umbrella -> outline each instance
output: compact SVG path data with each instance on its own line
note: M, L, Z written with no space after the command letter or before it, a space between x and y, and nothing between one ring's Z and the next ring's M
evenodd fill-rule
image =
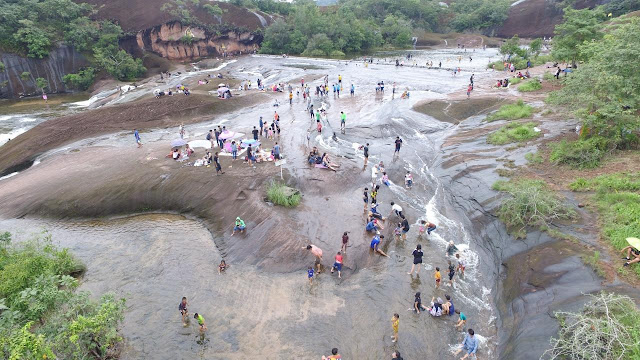
M257 140L251 139L244 139L246 140L242 140L242 145L245 147L249 145L251 145L254 147L261 145L259 144L261 143Z
M188 143L183 139L176 139L171 142L171 147L181 147Z
M630 238L626 238L627 242L633 247L639 250L640 250L640 239L633 237L628 237Z
M207 149L211 148L211 141L205 140L195 140L188 143L191 148L203 148Z
M232 131L227 131L229 130L225 131L217 138L225 140L228 139L230 139L234 137L236 133Z

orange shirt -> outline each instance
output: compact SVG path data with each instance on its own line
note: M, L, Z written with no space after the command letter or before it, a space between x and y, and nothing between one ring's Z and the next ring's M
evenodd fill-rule
M441 275L440 271L436 271L435 276L436 281L441 280Z

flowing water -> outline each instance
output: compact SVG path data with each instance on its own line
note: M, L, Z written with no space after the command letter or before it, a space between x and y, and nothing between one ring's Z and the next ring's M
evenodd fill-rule
M425 304L434 296L451 295L456 308L465 313L482 342L480 353L485 358L495 358L496 334L494 296L496 280L489 260L483 258L470 220L453 206L446 179L433 171L442 161L441 145L447 136L455 133L458 126L438 121L411 109L417 102L464 89L472 72L480 79L490 58L497 56L495 50L477 51L470 62L467 53L451 50L413 51L414 58L405 64L443 61L443 68L462 67L463 73L455 78L449 70L393 65L395 54L383 54L366 68L362 62L259 56L246 57L228 65L228 72L254 81L257 73L269 84L303 78L314 87L322 76L329 73L330 85L342 74L344 87L340 97L313 98L316 109L324 103L330 113L321 135L311 131L311 142L340 162L361 165L363 158L357 144L370 143L370 164L383 160L392 183L388 189L383 185L380 194L381 212L388 213L390 200L401 204L413 226L406 243L385 241L383 248L391 258L373 256L366 267L346 271L342 280L322 273L310 287L304 270L294 269L289 273L266 273L253 266L233 263L227 274L219 275L216 268L221 258L215 237L197 221L171 215L147 215L108 220L82 221L3 220L0 228L26 235L38 228L47 228L61 245L69 248L89 266L81 287L98 295L111 290L126 298L128 306L122 331L126 339L125 358L193 359L316 359L336 346L347 359L382 359L399 349L409 359L448 358L464 335L453 328L455 317L439 318L409 312L415 291L421 291ZM296 218L312 242L325 250L325 265L329 265L341 232L349 228L357 238L364 226L361 210L361 189L371 184L370 169L360 171L355 166L349 183L339 184L344 200L326 203L322 195L305 197L305 218ZM283 151L289 160L285 169L296 178L309 173L304 150L308 130L314 128L300 95L290 107L283 93L277 110L281 117ZM188 140L202 137L212 125L225 124L228 128L248 133L260 115L271 120L274 107L264 103L204 123L185 126ZM453 239L467 262L467 272L450 288L444 280L440 290L434 290L433 271L437 265L446 279L445 245ZM131 134L121 133L80 141L44 155L50 156L85 146L131 147ZM177 308L181 296L188 296L191 310L204 314L209 331L200 338L194 322L183 328ZM418 277L406 275L411 265L411 252L419 241L423 246L426 261ZM143 142L166 142L176 136L176 129L157 129L144 134ZM422 218L439 225L429 239L417 239L417 223ZM396 345L390 341L392 313L400 313L400 340ZM415 186L410 191L404 188L403 179L407 169L413 172ZM393 159L393 141L397 135L404 139L400 156ZM347 112L347 134L339 132L339 111ZM374 88L377 81L385 81L385 94L376 94ZM352 82L356 87L356 97L350 97L347 90ZM410 99L398 98L405 89L411 92ZM398 84L395 99L391 96L392 83ZM348 250L367 252L367 245ZM344 266L349 269L348 254ZM337 132L337 142L330 137Z

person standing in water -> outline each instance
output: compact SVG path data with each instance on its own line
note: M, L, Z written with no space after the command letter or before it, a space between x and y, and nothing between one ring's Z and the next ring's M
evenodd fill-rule
M142 145L139 133L137 129L134 129L134 135L138 148L142 147Z
M412 254L414 258L413 263L411 269L407 274L412 275L414 269L418 264L416 274L419 274L420 269L423 262L423 258L422 260L424 254L422 250L421 251L421 246L422 245L418 244Z
M263 136L263 132L264 124L262 116L260 116L259 120L260 136Z
M201 333L207 330L206 323L205 325L205 320L203 316L197 313L195 313L194 316L195 319L197 319L200 329L200 331Z
M397 136L395 142L395 148L394 155L399 155L400 150L402 143L402 138L401 140L399 136Z
M402 218L402 225L403 227L402 232L402 236L403 240L406 240L406 235L410 229L409 223L408 222L404 215L399 216Z
M313 267L309 266L307 270L307 274L310 285L312 285L314 275L314 271Z
M341 111L341 131L344 135L345 132L346 126L346 113L345 115L343 111Z
M436 289L440 289L439 288L441 281L441 275L439 267L436 267L436 270L434 276L436 284Z
M368 162L369 152L369 143L365 143L367 144L363 147L364 157L364 167L366 168Z
M364 206L364 210L366 213L367 209L369 200L368 189L366 186L363 193Z
M322 257L323 253L321 249L314 245L311 244L304 247L301 249L306 249L311 251L311 252L315 257L315 265L317 268L318 275L321 271L321 265Z
M182 297L182 299L179 305L179 310L182 317L183 323L186 323L188 319L188 312L187 305L188 307L187 299L186 297Z
M391 321L392 328L393 332L393 334L391 338L393 343L397 342L398 338L399 324L399 314L395 313L392 318Z

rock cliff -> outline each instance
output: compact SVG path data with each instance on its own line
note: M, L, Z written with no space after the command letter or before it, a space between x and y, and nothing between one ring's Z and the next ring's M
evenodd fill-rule
M41 90L36 88L36 78L44 78L49 82L45 92L52 93L63 92L67 90L62 80L63 76L69 73L77 72L79 69L88 65L86 58L71 48L72 47L62 46L51 50L49 57L42 59L27 58L13 53L4 53L0 52L0 61L4 66L4 71L0 71L0 98L17 98L23 96L38 94Z

